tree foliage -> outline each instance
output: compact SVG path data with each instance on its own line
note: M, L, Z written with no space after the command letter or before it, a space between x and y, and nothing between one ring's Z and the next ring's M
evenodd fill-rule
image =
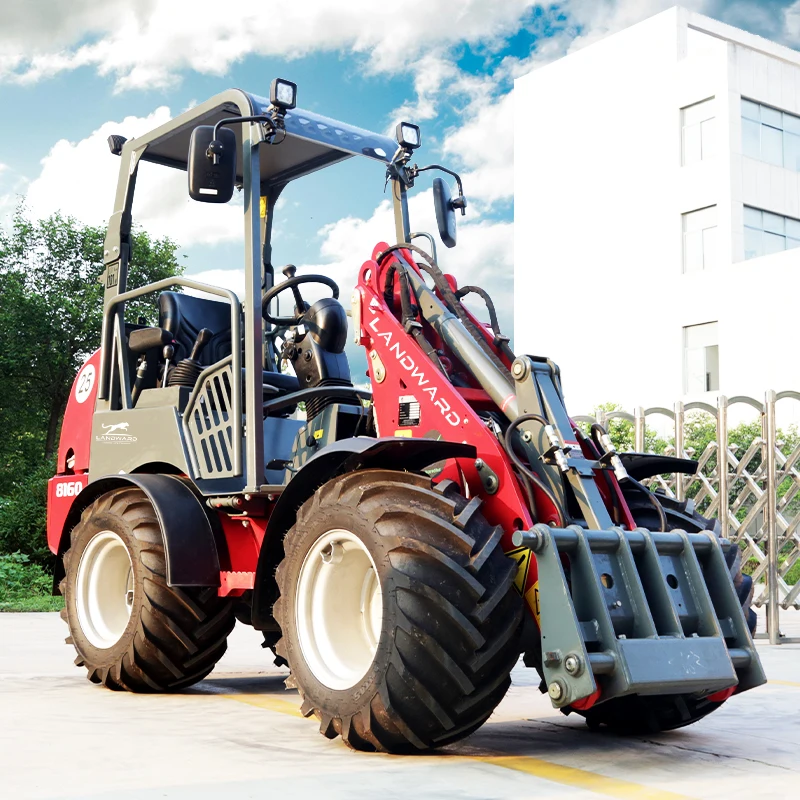
M40 220L30 220L19 208L9 228L0 230L0 430L0 551L15 549L40 558L44 534L43 482L52 467L52 456L57 447L59 427L76 372L88 356L99 346L103 306L103 287L99 281L103 268L104 227L87 225L59 214ZM176 254L177 245L166 238L156 240L140 229L134 232L128 289L183 273ZM142 316L151 324L157 313L152 297L145 297L127 305L126 317L133 321Z

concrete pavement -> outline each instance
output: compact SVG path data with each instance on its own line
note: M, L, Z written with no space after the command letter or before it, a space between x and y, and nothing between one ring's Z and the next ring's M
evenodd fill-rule
M285 671L272 666L270 654L259 647L259 635L239 625L231 636L229 650L210 678L181 695L151 696L112 692L87 683L84 669L73 667L74 650L63 643L67 628L56 614L0 614L0 798L98 798L120 800L227 798L498 798L668 798L796 798L800 784L800 644L774 647L758 642L770 684L730 700L721 710L688 729L658 736L628 739L589 731L579 718L558 714L538 691L536 673L519 665L513 675L514 686L488 724L466 741L431 756L402 757L350 752L340 741L321 738L313 721L300 717L296 692L283 690Z

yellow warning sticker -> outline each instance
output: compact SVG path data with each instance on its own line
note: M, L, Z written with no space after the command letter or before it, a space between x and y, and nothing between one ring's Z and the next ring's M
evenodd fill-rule
M517 571L514 583L515 587L520 594L524 594L526 581L530 565L532 554L531 550L526 547L520 547L504 553L513 559L517 562Z
M324 430L320 429L321 430L316 430L313 435L315 440L321 440L324 435Z
M260 196L260 216L262 219L266 218L267 214L268 200L267 196Z
M538 625L540 625L539 585L538 579L534 584L525 594L525 599L532 611Z
M413 433L411 430L407 430L397 429L394 434L395 437L408 438L413 438Z

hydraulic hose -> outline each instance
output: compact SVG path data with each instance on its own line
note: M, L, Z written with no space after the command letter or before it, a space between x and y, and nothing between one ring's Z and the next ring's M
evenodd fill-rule
M538 422L544 425L550 424L544 417L538 414L531 413L522 415L509 424L504 435L504 447L509 457L517 469L548 498L556 511L559 525L564 527L564 518L562 510L555 496L539 477L519 457L514 450L512 435L522 423L530 421Z
M389 254L396 251L405 249L415 252L423 258L425 263L417 265L424 271L430 275L448 310L455 315L468 331L491 361L506 377L511 378L510 371L489 345L484 336L466 313L441 270L427 253L417 246L409 243L403 243L391 246L381 253L378 259L379 264Z
M645 494L649 503L653 506L659 518L662 531L667 531L667 522L666 515L662 506L653 492L629 475L622 479L622 480L636 487ZM593 423L591 427L592 438L591 441L598 451L602 453L606 452L601 446L598 440L601 435L608 435L606 429L598 423Z

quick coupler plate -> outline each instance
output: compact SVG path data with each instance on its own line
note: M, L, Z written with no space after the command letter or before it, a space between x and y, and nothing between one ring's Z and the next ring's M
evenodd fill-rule
M656 533L643 529L587 530L575 525L560 529L537 523L531 530L514 533L514 545L530 547L537 559L544 677L554 706L563 707L601 690L602 701L626 694L697 694L702 696L736 685L741 692L767 682L728 570L722 548L731 546L710 532L688 534L680 530Z

